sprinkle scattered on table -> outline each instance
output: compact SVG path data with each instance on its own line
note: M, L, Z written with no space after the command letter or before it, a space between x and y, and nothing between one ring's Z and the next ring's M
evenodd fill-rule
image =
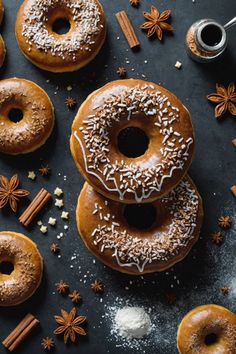
M175 66L177 69L181 69L182 65L183 64L179 61L176 61Z
M47 226L43 225L40 227L40 231L44 234L45 234L49 231L48 230Z
M48 221L48 224L52 225L50 226L55 226L57 222L56 218L54 218L50 217Z
M64 206L64 203L62 199L56 199L55 204L56 207L61 208Z
M28 174L28 179L30 179L34 181L36 179L36 175L34 171L29 171Z
M63 190L61 188L57 187L54 191L54 196L55 194L58 198L59 197L63 194Z
M68 220L69 218L69 212L67 212L63 211L61 215L61 218L65 220Z

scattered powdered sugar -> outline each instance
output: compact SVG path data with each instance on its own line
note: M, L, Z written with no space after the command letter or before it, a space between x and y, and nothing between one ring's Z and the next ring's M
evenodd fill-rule
M128 338L141 338L148 335L151 330L151 320L149 316L142 307L123 307L116 312L115 319L115 323L114 325L119 334L123 337Z

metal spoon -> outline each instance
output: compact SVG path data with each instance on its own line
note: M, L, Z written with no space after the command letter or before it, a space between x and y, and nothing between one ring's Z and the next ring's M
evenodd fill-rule
M236 25L236 17L235 17L223 26L225 29L226 30L227 30L233 26Z

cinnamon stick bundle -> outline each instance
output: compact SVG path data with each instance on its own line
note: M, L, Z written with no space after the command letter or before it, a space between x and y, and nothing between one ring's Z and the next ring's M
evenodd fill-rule
M121 11L117 13L116 12L116 17L119 24L128 43L130 47L131 49L140 45L139 41L134 31L134 29L125 11Z
M20 217L19 220L25 227L29 226L29 225L33 220L37 214L41 211L44 206L51 198L51 194L46 190L42 188L39 193L38 193L24 212Z
M13 352L27 337L31 332L39 323L39 322L33 315L29 313L23 319L17 326L8 336L2 343L6 349L7 348L10 352Z

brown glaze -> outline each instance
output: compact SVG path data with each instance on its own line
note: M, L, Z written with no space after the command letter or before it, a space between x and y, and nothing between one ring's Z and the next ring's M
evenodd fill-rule
M210 304L197 307L191 311L184 317L179 326L177 336L177 345L180 354L236 354L236 316L226 308L216 305ZM206 338L210 335L213 335L215 339L212 343L206 342Z
M81 192L78 201L76 213L77 226L81 237L87 247L97 258L108 266L118 271L135 275L165 270L183 259L189 252L198 239L203 218L203 210L201 198L191 180L188 176L181 184L187 183L194 195L194 202L196 207L191 204L191 208L187 208L189 195L186 194L184 189L182 194L176 190L171 192L165 197L157 201L153 202L156 214L154 222L151 227L143 230L138 229L128 223L124 216L125 204L113 201L105 198L86 183ZM192 206L194 209L194 214L193 221L196 226L190 235L180 234L173 223L183 226L187 225L188 219L193 211ZM133 263L133 254L137 254L138 263L141 269L144 261L150 254L154 255L155 250L156 254L141 270ZM142 249L151 249L153 242L157 240L158 244L156 248L145 257L142 253ZM169 213L172 207L175 213L187 215L185 220L182 219L174 220L173 214ZM114 254L117 250L123 252L123 256L119 257L119 262ZM96 235L94 231L101 227L105 233ZM111 237L113 225L120 225L114 227L117 232ZM123 237L124 233L131 236L125 239ZM110 240L105 242L103 240L107 239L107 234ZM129 257L132 252L132 258ZM122 266L118 263L122 262Z
M0 36L0 68L2 67L5 59L6 51L5 44L3 39L1 35Z
M14 268L10 275L0 273L0 306L13 306L22 303L32 296L41 283L43 267L43 261L35 243L33 242L27 237L22 234L6 231L0 232L0 262L9 262L13 264Z
M146 202L154 201L167 193L177 185L186 173L189 167L193 157L194 147L194 134L190 116L187 110L174 94L162 87L158 85L140 80L128 79L130 80L120 80L112 82L92 93L85 101L80 108L74 120L72 127L72 133L70 143L72 155L79 170L89 184L90 184L99 192L108 198L125 203ZM88 147L82 130L88 127L84 124L93 120L92 116L98 114L98 122L101 122L100 114L103 114L105 123L108 121L108 115L110 111L117 113L118 109L117 106L107 109L103 112L104 102L114 96L117 101L124 92L138 89L141 95L137 104L142 104L141 99L144 86L151 85L151 89L147 88L147 100L150 95L160 92L161 96L167 98L171 105L175 107L179 110L178 117L174 123L172 123L172 128L178 132L185 142L189 139L193 141L189 147L188 154L180 157L178 163L183 163L183 167L174 170L171 177L165 178L159 191L155 190L148 197L137 199L134 193L126 191L122 199L114 188L114 179L120 183L122 163L129 167L133 164L135 172L143 171L142 182L136 181L139 185L135 187L138 196L142 196L143 185L146 189L148 194L151 190L156 178L162 179L161 174L157 178L157 174L155 171L149 181L150 189L146 180L145 173L150 171L153 167L163 163L167 160L161 153L161 148L168 147L163 145L163 135L160 134L160 129L155 125L158 121L159 111L158 106L152 108L156 109L157 113L151 116L147 116L144 112L140 110L129 119L126 111L120 114L119 121L112 121L110 126L103 129L103 133L95 132L98 146L102 146L102 135L107 134L110 143L105 147L109 150L106 154L106 158L110 160L109 165L115 166L117 160L121 170L115 172L112 179L106 179L104 175L107 163L99 162L98 166L93 167L92 174L87 172L85 164L85 159L88 166L91 151ZM119 150L117 144L117 138L120 131L128 127L137 127L144 130L149 139L149 146L145 153L141 156L134 158L130 158L122 154ZM177 163L171 160L172 165L165 165L162 172L165 177L170 173L171 169L176 167ZM177 149L184 145L178 142L178 137L173 136L176 140ZM98 156L97 152L91 158L92 164ZM88 144L91 140L91 129L88 133ZM167 109L167 103L165 103L162 110ZM83 155L83 149L86 155L86 160ZM170 122L173 116L167 118ZM100 178L93 174L94 171ZM129 106L132 102L124 105ZM81 144L77 141L79 137ZM125 182L130 183L130 179ZM170 115L174 113L169 111Z
M15 78L0 81L0 152L14 155L32 152L44 144L50 135L54 125L54 109L50 99L44 90L34 83L27 80ZM23 117L20 121L15 123L9 119L8 114L13 109L19 109L23 112Z
M16 25L16 36L19 46L26 58L41 69L53 72L66 72L78 70L93 60L100 50L105 40L106 34L106 25L105 16L101 4L96 0L88 0L95 5L99 13L98 18L94 19L91 11L91 19L89 22L93 24L93 28L97 27L97 31L89 36L87 41L82 42L69 48L70 43L74 42L73 38L77 35L80 36L82 32L86 32L86 28L82 29L77 28L80 22L80 12L75 19L73 4L74 0L69 2L64 0L57 1L52 5L47 5L47 0L41 3L45 5L38 5L39 2L35 0L25 0L21 6L17 16ZM70 25L70 29L68 33L61 35L53 31L53 25L56 20L61 18L69 21ZM25 31L25 28L35 28L35 33L40 34L42 30L42 35L37 37L37 41L32 37L32 33ZM31 12L34 16L34 10L39 6L40 19L32 20ZM60 49L64 42L67 46L65 50ZM50 37L44 45L45 35ZM48 43L53 41L55 44L49 45Z

